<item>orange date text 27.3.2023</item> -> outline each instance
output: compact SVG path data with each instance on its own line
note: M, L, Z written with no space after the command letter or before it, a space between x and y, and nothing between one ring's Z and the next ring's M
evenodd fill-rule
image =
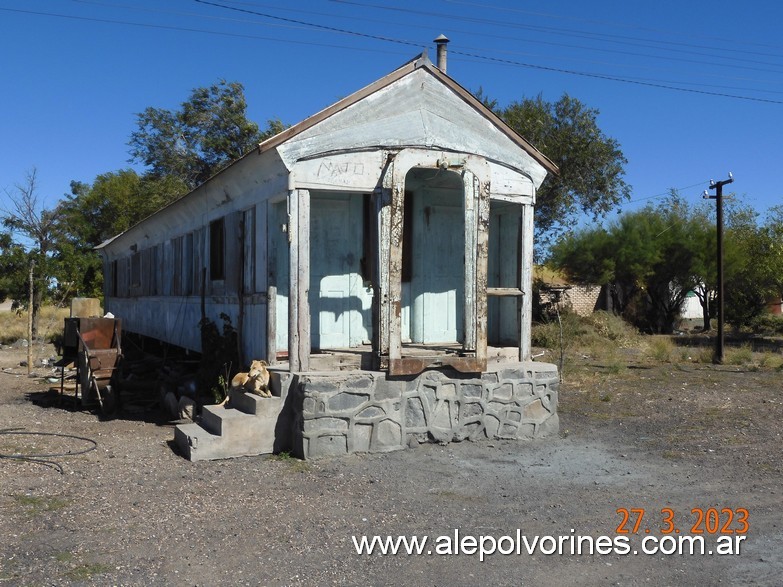
M616 534L626 534L649 533L657 531L662 534L678 534L682 531L691 534L747 534L749 527L749 511L744 508L692 508L689 515L679 515L671 508L666 507L653 514L649 513L643 508L619 508L615 511L621 518L616 530Z

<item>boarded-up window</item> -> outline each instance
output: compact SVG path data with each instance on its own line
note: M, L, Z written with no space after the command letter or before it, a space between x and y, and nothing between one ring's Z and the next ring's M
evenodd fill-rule
M130 257L125 257L117 260L117 297L129 297L130 295L129 285L130 281Z
M243 293L249 294L255 292L256 272L256 208L251 208L243 213L242 221L243 239L243 258L244 262L243 275Z
M214 281L225 279L225 218L220 219L210 222L209 231L209 256L210 279Z
M142 264L141 253L137 252L131 256L130 269L130 288L133 289L141 287L141 270Z
M200 294L205 286L204 280L208 278L207 274L207 268L206 232L206 228L202 227L193 232L193 293Z
M157 245L146 250L143 259L143 270L144 280L143 289L146 295L154 296L158 294L158 261L159 257L158 250L159 246Z
M179 295L183 294L183 284L182 280L183 274L183 247L184 237L181 236L171 240L171 266L172 270L171 289L171 295Z
M194 291L194 236L192 232L185 235L183 243L182 264L182 295L191 295Z
M109 296L114 297L118 297L118 265L117 260L111 261L110 270L109 292Z

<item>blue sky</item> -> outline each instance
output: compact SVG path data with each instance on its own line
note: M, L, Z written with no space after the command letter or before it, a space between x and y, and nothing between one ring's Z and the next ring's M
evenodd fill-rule
M448 73L473 92L479 88L502 104L539 93L554 101L566 92L600 111L599 123L606 134L618 140L628 160L626 179L633 189L633 201L623 209L634 209L677 187L691 201L698 201L710 178L723 179L732 170L736 182L725 189L762 212L783 202L778 174L783 128L783 41L778 40L783 4L750 0L729 10L721 3L700 1L615 2L604 0L539 3L503 0L359 1L310 0L274 2L257 0L0 0L0 207L7 208L6 194L36 166L41 197L50 208L68 192L71 179L91 183L97 174L129 167L127 141L136 124L135 115L148 106L175 108L196 88L223 79L244 83L251 118L263 126L272 117L291 125L379 78L426 49L434 60L433 39L442 33L450 37Z

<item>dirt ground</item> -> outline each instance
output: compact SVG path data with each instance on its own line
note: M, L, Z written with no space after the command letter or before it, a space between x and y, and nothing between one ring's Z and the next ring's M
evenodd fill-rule
M560 389L561 435L541 442L490 441L424 445L414 450L309 462L279 456L192 463L179 456L172 446L173 427L154 412L127 413L105 422L94 413L39 401L49 384L28 377L19 363L25 351L0 349L0 429L74 435L84 438L0 433L0 454L80 453L47 458L63 467L0 458L0 585L524 585L783 585L782 441L783 375L778 371L694 364L643 365L608 369L584 358ZM636 534L628 534L629 554L571 553L545 554L552 542L534 553L493 554L480 561L479 554L435 555L433 546L439 536L523 536L531 543L535 537L606 536L616 540L621 508L646 510ZM739 555L642 554L642 539L664 536L666 508L670 508L681 535L692 535L695 522L710 550L717 542L715 519L698 524L693 509L717 508L721 530L740 530L741 507L747 509L749 527ZM427 535L433 555L357 555L351 537L363 535ZM624 527L633 531L635 512Z

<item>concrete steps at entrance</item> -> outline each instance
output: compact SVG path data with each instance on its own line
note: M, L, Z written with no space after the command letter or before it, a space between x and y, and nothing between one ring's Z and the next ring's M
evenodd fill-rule
M175 441L182 453L191 461L211 460L273 453L275 443L275 433L283 406L283 398L275 396L267 398L244 392L232 394L228 406L207 406L203 408L200 422L177 425L175 429Z

